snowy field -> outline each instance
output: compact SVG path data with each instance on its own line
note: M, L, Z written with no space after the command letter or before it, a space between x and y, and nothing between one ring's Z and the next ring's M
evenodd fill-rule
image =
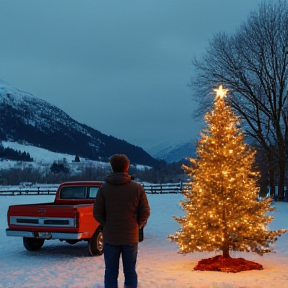
M147 195L151 208L151 216L145 230L145 241L139 244L139 252L137 268L139 279L139 288L193 288L279 288L288 288L288 234L284 234L275 244L275 252L262 256L252 253L232 253L232 257L242 257L262 264L265 269L235 273L194 271L193 267L203 258L212 257L216 254L206 252L183 255L177 254L178 247L175 243L167 241L167 235L176 232L178 224L171 215L183 215L183 211L179 206L179 201L184 197L180 194L167 195ZM22 244L22 239L17 237L7 237L5 233L6 223L6 214L8 206L12 204L46 202L53 201L54 195L48 196L0 196L0 224L2 228L0 232L0 288L35 288L78 288L103 287L104 264L103 257L92 257L88 255L86 243L79 243L73 246L56 240L46 241L40 251L34 252L27 252ZM275 219L271 224L271 229L288 228L288 202L275 202L277 210L274 214ZM122 271L120 269L119 288L123 288L123 278Z

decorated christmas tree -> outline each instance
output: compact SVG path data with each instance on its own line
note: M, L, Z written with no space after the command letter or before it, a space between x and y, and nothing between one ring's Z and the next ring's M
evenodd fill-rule
M260 174L254 169L254 159L255 153L249 145L245 144L243 133L240 127L240 120L232 110L226 99L227 90L221 86L214 90L216 94L213 108L204 116L208 127L201 131L201 137L197 144L196 152L198 156L194 159L190 159L191 167L183 166L191 177L191 191L182 191L186 198L180 203L187 215L181 217L173 217L182 227L174 234L167 237L173 241L176 241L180 249L179 253L189 253L199 251L217 251L219 255L212 258L199 261L196 270L215 270L235 272L251 269L262 269L262 265L240 258L232 260L230 256L230 251L240 251L255 252L261 255L271 251L271 244L286 230L269 231L267 225L272 221L273 217L270 212L275 210L271 205L271 198L260 200L258 196L257 180ZM245 263L240 263L238 259L243 259Z

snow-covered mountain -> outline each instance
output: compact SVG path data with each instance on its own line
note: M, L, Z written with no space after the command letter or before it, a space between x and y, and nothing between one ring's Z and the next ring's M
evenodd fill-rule
M187 158L194 157L195 157L196 153L195 141L190 141L192 142L184 142L169 146L168 147L164 145L161 148L161 144L150 149L148 151L152 156L158 159L162 159L169 163L177 162Z
M0 141L7 141L28 144L46 149L50 151L61 153L65 153L95 160L106 160L112 155L116 153L123 153L127 154L132 163L136 163L151 166L157 165L159 161L155 159L140 147L130 144L124 140L118 139L112 136L108 136L84 124L81 124L73 119L62 110L41 99L37 98L30 94L19 90L0 80Z

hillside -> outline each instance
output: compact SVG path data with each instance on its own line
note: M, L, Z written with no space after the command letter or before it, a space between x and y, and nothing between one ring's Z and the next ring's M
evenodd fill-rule
M118 153L125 153L130 159L131 163L136 163L151 166L156 166L159 162L140 147L131 144L124 140L111 136L106 135L84 124L77 122L62 110L41 99L37 98L30 94L19 90L0 80L0 141L7 141L27 144L46 149L53 152L62 153L66 153L72 155L76 155L94 160L101 160L105 161L112 155Z
M196 155L196 145L195 143L191 141L191 143L180 143L180 144L167 147L160 149L156 149L154 152L153 150L149 151L152 156L158 159L161 159L169 163L178 162L188 158L194 158Z

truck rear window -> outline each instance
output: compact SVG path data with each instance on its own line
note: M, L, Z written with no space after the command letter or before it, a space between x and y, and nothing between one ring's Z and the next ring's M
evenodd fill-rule
M62 187L62 188L60 192L60 199L95 199L99 188L99 187L78 186L68 186L66 187Z

